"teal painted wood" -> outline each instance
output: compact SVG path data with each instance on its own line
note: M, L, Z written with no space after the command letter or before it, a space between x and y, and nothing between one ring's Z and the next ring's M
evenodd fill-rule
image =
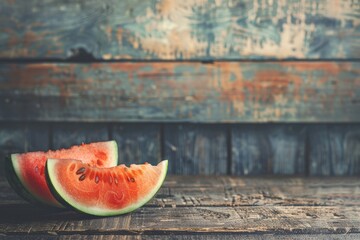
M348 125L317 125L309 128L309 144L308 148L309 154L309 169L311 175L316 175L327 176L331 175L340 176L348 176L352 175L356 176L360 175L360 124L350 124Z
M91 122L97 121L112 122L126 121L131 122L147 121L168 122L236 123L241 122L356 122L360 120L360 62L299 62L215 62L211 64L188 62L172 62L162 63L156 62L72 64L49 63L45 64L0 64L0 120L84 121Z
M26 126L26 146L25 151L47 151L51 147L50 132L50 124L46 123L38 123L34 122L36 123L27 123Z
M169 173L184 175L223 175L227 174L228 160L226 128L224 126L208 125L185 124L175 125L171 124L169 125L165 125L164 132L164 158L169 160Z
M170 1L166 0L135 0L117 1L107 0L67 1L14 0L10 1L2 1L0 5L0 58L65 58L84 53L99 59L235 59L262 59L267 58L286 59L290 58L305 59L339 59L360 58L360 4L358 0L319 0L291 1L275 0L226 0L222 1L210 0Z
M241 125L239 126L233 126L231 129L231 148L232 152L231 167L231 174L236 175L261 175L266 174L270 171L271 147L266 136L266 127L262 125L256 126Z
M306 134L304 125L281 124L261 125L247 124L245 125L236 125L232 127L232 151L231 174L239 175L281 174L279 175L305 174L305 154L305 140Z
M54 149L68 148L74 145L79 145L85 143L105 141L109 140L109 134L108 127L104 124L100 124L96 123L92 124L86 123L68 123L66 124L63 123L59 124L54 124L52 128L52 144Z
M119 164L125 164L128 166L131 164L142 164L146 162L153 164L156 164L161 161L160 124L113 124L111 132L111 138L117 141L118 146L119 150Z
M5 156L11 153L55 149L85 142L98 141L104 141L111 138L118 142L119 150L119 162L127 164L149 162L154 164L163 157L170 160L169 173L174 174L194 175L198 174L207 175L217 174L248 175L262 175L273 174L278 175L289 174L302 175L308 173L312 176L358 176L360 172L360 124L354 124L245 124L227 125L211 124L165 124L163 137L159 124L145 123L123 123L119 124L89 123L54 123L50 132L48 123L19 123L0 123L0 167ZM227 135L228 127L231 127L231 139ZM0 168L0 179L4 177L3 168ZM108 128L110 132L110 138L108 134Z

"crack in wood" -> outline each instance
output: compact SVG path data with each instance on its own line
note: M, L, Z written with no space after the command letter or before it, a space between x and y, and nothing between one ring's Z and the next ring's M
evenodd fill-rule
M224 213L212 210L201 208L196 208L196 211L199 212L200 216L201 216L205 219L210 220L214 219L218 220L227 219L230 217L230 214L226 213Z

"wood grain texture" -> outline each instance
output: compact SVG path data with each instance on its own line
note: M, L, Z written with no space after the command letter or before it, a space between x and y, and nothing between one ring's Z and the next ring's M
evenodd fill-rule
M153 164L157 164L161 159L160 127L160 124L114 124L111 131L112 139L116 140L118 145L119 151L119 163L128 165L133 164L142 164L146 162Z
M150 239L154 236L178 236L185 239L191 239L189 235L197 236L201 239L207 235L229 237L238 234L257 236L283 237L288 236L321 236L325 238L331 236L350 237L360 233L360 217L358 209L360 205L360 182L358 178L255 178L221 177L177 176L168 176L159 193L153 199L143 207L129 214L115 217L92 217L65 210L53 210L37 208L19 201L16 197L11 198L10 188L0 180L0 193L7 194L4 202L4 196L0 194L0 236L16 236L25 235L30 239L45 237L61 236L101 239L102 235L113 236L145 237Z
M342 125L320 125L312 126L309 130L309 146L310 174L313 175L352 175L359 176L360 172L360 124L350 124L346 126Z
M38 120L61 121L147 121L188 122L265 122L269 121L282 122L355 122L360 120L360 62L216 62L212 64L194 63L190 62L144 63L131 63L58 64L0 64L0 120Z
M25 240L40 240L44 239L51 240L157 240L161 239L168 240L172 240L176 239L183 240L217 240L221 239L232 240L236 240L240 239L245 240L290 240L288 239L300 240L357 240L360 238L360 234L354 233L340 234L299 234L295 233L283 234L284 233L278 234L260 234L226 233L222 233L218 234L212 233L180 234L168 233L170 234L158 235L114 235L88 234L82 235L78 234L74 235L63 235L59 236L55 235L47 235L43 234L37 235L10 235L0 236L0 239L9 240L16 240L20 239Z
M169 172L175 174L194 175L198 174L202 175L227 174L227 147L226 128L214 125L199 125L193 124L175 125L169 124L171 125L165 125L164 134L164 158L169 159Z
M45 150L49 148L48 135L49 137L49 126L45 124L40 125L35 123L0 123L0 179L5 176L3 164L4 159L8 156L13 153L20 153L28 151L34 151Z
M53 145L52 143L54 149L67 148L71 147L73 145L79 145L85 143L105 141L109 140L109 134L108 127L104 124L92 123L94 124L84 123L63 123L59 124L54 124L52 130L52 139Z
M5 174L4 169L4 159L12 153L19 152L24 152L26 148L26 135L25 126L23 125L0 123L0 176L0 180L4 178Z
M149 207L170 207L172 208L197 206L208 207L233 206L340 206L360 206L359 200L360 195L358 178L349 178L345 179L335 178L318 179L314 178L307 179L301 178L274 178L254 177L250 178L202 176L202 177L186 176L169 176L160 191L153 200L146 205Z
M211 240L217 240L221 239L232 240L236 240L240 239L245 240L262 240L266 239L271 240L286 240L290 239L305 240L330 240L328 239L337 240L357 240L360 238L360 234L301 234L255 234L257 235L251 234L227 233L220 234L208 233L201 233L199 234L185 234L177 235L173 234L163 235L148 235L144 236L140 235L126 235L122 237L127 240L132 240L130 239L139 240L155 240L162 239L169 240L167 239L192 240L202 240L206 239ZM64 239L83 240L104 240L106 239L115 240L119 239L120 235L104 235L82 236L76 235L78 236L64 236L60 238L60 240Z
M268 124L266 125L236 125L232 127L232 160L231 173L237 175L280 174L305 174L305 140L306 134L304 125L281 124L281 125Z
M293 206L285 207L281 206L265 207L257 206L253 207L219 207L215 208L205 207L161 208L152 208L144 207L131 214L119 217L101 218L95 218L81 215L71 212L49 213L35 221L21 219L16 222L10 219L5 223L0 223L0 234L16 234L55 234L59 235L100 233L125 235L132 234L144 235L161 234L179 234L188 232L195 233L209 232L218 233L245 233L262 234L281 233L316 234L323 233L331 234L360 233L360 217L357 207L346 207L342 206L328 207L303 207ZM4 214L8 215L6 208Z
M299 58L321 59L330 58L358 58L360 53L360 24L359 20L360 4L358 0L349 1L345 0L288 1L276 0L271 1L233 0L219 1L205 0L189 0L185 1L157 0L142 1L138 0L116 1L108 0L100 2L96 0L59 2L54 0L49 1L31 0L24 3L20 0L2 1L0 8L0 58L64 58L73 56L81 52L86 52L98 59L218 59Z
M359 178L336 178L332 177L324 178L308 178L280 177L276 178L270 177L249 177L245 178L218 176L178 176L168 175L162 187L155 197L146 204L146 207L165 207L176 208L197 206L199 207L264 206L348 206L359 207L360 185ZM13 192L7 182L0 181L0 203L7 206L12 209L16 206L27 209L30 205L24 205L24 201ZM40 211L38 216L40 219L48 212L44 211ZM32 218L34 221L34 214L30 214L25 218ZM22 214L20 209L17 214ZM33 211L39 211L36 207ZM14 213L14 219L18 216Z

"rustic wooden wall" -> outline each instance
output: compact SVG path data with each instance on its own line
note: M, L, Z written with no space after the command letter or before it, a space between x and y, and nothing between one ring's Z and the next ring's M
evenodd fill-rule
M29 120L56 121L168 121L185 122L264 122L268 121L305 122L326 121L341 122L352 122L360 119L360 62L286 62L216 62L209 64L189 62L171 62L161 63L157 62L72 64L66 63L6 64L0 65L0 114L0 120L14 120L18 119Z
M169 173L184 175L265 175L274 174L281 175L344 176L351 175L358 176L360 172L360 124L301 124L268 123L256 124L252 123L219 125L215 124L185 124L143 123L57 123L45 122L40 124L35 122L15 123L1 122L0 127L0 154L1 160L9 153L29 151L45 150L49 148L55 149L85 142L114 139L118 142L119 154L119 161L126 164L147 162L156 163L163 159L169 159Z
M174 174L223 174L246 175L273 174L328 175L360 175L360 0L255 0L151 0L101 1L9 0L0 2L0 160L9 153L63 147L83 142L116 139L119 145L119 159L124 163L148 161L154 163L165 157L170 159L170 172Z
M360 5L358 0L289 0L182 0L128 0L124 1L102 0L72 1L10 0L1 2L0 7L0 58L62 58L73 57L84 52L98 59L259 59L280 59L289 58L308 59L359 58L360 51L359 24Z

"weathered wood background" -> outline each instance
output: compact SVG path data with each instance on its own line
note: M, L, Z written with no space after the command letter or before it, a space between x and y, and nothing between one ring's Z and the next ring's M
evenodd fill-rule
M56 63L28 64L0 64L0 120L85 121L169 121L182 122L186 121L197 122L264 122L268 121L305 122L352 122L360 119L360 62L335 62L217 62L210 64L188 62L164 63L155 62L137 63L104 63L82 64Z
M84 142L114 139L118 142L119 152L119 161L126 164L147 162L156 163L162 159L170 159L169 173L181 175L267 175L271 174L313 176L344 176L348 175L359 176L360 172L360 124L233 124L229 125L207 124L176 124L154 123L66 123L17 123L0 123L0 151L1 159L7 154L15 152L34 151L66 147Z
M129 0L125 1L103 0L72 1L11 0L0 3L0 58L62 58L73 57L79 54L89 55L97 59L258 59L284 59L289 58L308 59L359 58L360 48L359 27L360 5L358 0L255 0L186 0L182 1L172 0Z
M148 161L154 163L164 158L170 158L170 172L174 174L233 175L287 174L308 175L360 175L360 0L255 0L192 0L102 1L8 0L0 2L0 159L8 153L64 147L84 142L114 139L119 143L119 160L124 163Z
M95 217L82 215L71 211L38 208L26 203L17 196L5 182L0 180L0 213L0 239L26 239L30 240L41 239L112 239L185 239L189 240L214 239L225 239L229 240L242 239L250 240L277 239L309 239L313 240L324 239L345 239L358 240L360 236L360 214L358 210L360 206L360 183L356 177L335 178L255 177L234 178L230 177L168 176L161 189L153 199L144 206L133 212L125 215L109 217Z

